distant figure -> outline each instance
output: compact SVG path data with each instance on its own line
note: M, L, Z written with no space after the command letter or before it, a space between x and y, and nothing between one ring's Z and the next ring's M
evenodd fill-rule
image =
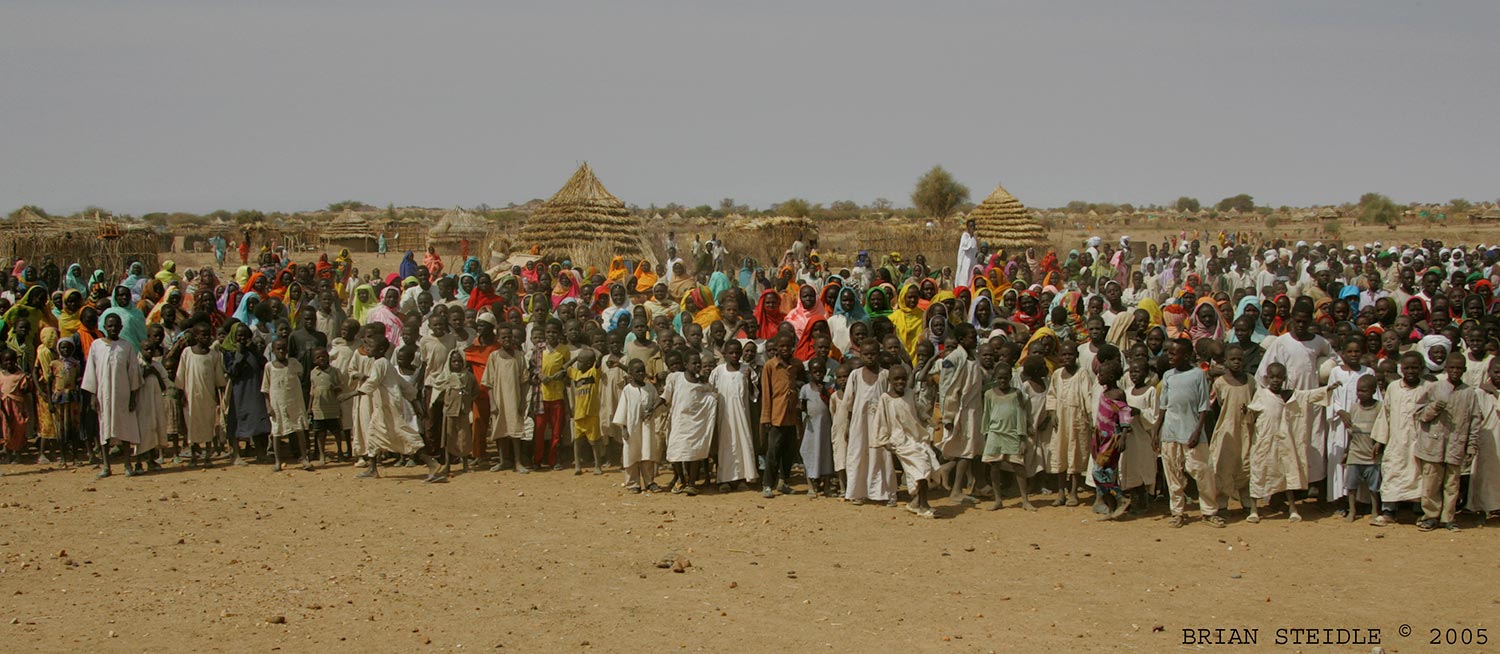
M383 232L378 235L377 246L377 253L378 257L383 257L387 252L387 239Z
M217 268L222 269L227 255L227 244L224 238L220 234L216 234L209 239L209 242L213 248L214 255L216 262Z
M978 260L979 248L979 242L974 233L976 229L976 223L973 219L966 221L965 228L960 238L958 249L956 266L954 272L956 286L969 286L972 280L972 269Z
M238 247L238 252L241 263L241 265L248 265L248 260L250 252L250 237L248 231L243 234Z

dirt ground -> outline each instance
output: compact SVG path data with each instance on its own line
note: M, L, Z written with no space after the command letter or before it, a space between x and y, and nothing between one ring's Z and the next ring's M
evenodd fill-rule
M350 465L272 473L269 466L166 471L142 477L95 480L92 470L6 465L0 481L0 594L6 597L0 629L15 651L307 651L319 645L345 650L660 651L872 651L895 642L922 651L1162 651L1182 649L1183 628L1259 628L1261 648L1240 651L1368 652L1370 647L1270 647L1277 628L1380 628L1387 651L1425 651L1428 627L1496 627L1500 563L1492 555L1500 528L1419 534L1410 524L1381 529L1307 509L1309 521L1292 526L1279 511L1259 525L1246 524L1237 510L1224 530L1195 521L1180 530L1169 529L1158 505L1149 516L1117 523L1096 522L1087 507L987 512L934 499L940 519L924 520L898 509L792 495L767 500L749 492L695 497L624 492L621 474L473 472L445 485L424 485L418 468L390 468L381 480L356 480ZM656 567L659 560L680 558L688 565L682 573ZM1410 639L1395 636L1402 623L1417 631Z

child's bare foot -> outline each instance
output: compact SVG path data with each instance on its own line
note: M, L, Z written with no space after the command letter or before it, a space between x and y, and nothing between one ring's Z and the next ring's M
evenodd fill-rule
M1346 513L1344 517L1345 521L1351 523L1356 521L1357 517L1356 513L1351 511Z
M1039 510L1034 504L1024 499L1020 506L1024 511L1035 512Z
M594 474L595 476L603 475L604 473L602 466L596 465L595 467Z
M1257 512L1252 511L1246 518L1246 522L1253 524L1258 524L1261 520L1261 518Z
M1302 521L1301 514L1294 511L1288 516L1288 521L1292 523L1298 523Z
M575 466L573 472L574 476L581 476L583 473L581 467Z
M1058 507L1064 507L1067 501L1065 494L1059 493L1058 497L1055 500L1051 506Z
M278 472L282 471L282 465L279 463L275 463L273 466L273 472Z
M1080 502L1078 498L1075 493L1075 495L1070 495L1066 498L1065 502L1065 506L1070 507L1075 507L1080 505Z
M232 465L238 467L246 466L249 464L245 460L237 456L232 459Z
M998 498L986 508L990 511L995 511L999 510L1003 508L1002 501Z
M1111 519L1116 519L1123 515L1129 508L1132 502L1129 496L1125 495L1120 498L1114 510L1107 515Z

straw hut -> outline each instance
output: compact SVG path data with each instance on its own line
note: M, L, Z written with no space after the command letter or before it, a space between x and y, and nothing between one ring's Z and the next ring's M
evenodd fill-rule
M742 216L725 222L728 228L718 234L726 250L735 260L734 268L738 269L738 257L748 256L757 259L763 266L777 266L785 252L789 251L793 243L800 238L808 240L817 238L816 224L809 218L784 216L747 218Z
M111 272L123 271L131 261L141 261L148 270L155 270L159 264L158 253L169 246L168 238L148 227L140 225L123 225L113 221L49 219L24 211L17 219L0 221L0 257L38 261L49 255L61 266L76 262L86 269L99 269Z
M346 209L342 214L322 230L321 238L326 249L348 248L351 252L368 252L373 249L375 238L372 227L368 220Z
M483 217L457 207L445 214L439 220L428 232L428 244L446 250L459 250L464 241L469 241L471 251L479 248L475 247L484 243L490 232L491 224Z
M643 247L643 229L640 221L630 213L624 202L613 195L602 185L588 165L584 162L563 187L532 214L518 236L522 247L534 248L543 256L566 257L576 263L603 265L613 256L622 255L628 258L655 257Z
M1015 250L1046 245L1047 241L1045 230L1028 212L1025 206L1000 185L984 200L970 212L968 218L976 222L976 235L981 242L989 244L993 248L1005 248Z

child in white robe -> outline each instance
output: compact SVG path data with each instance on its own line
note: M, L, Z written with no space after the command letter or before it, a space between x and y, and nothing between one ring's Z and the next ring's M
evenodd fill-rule
M622 462L626 477L626 488L633 493L639 493L643 490L657 492L662 489L653 481L656 474L656 461L659 455L656 449L657 440L652 431L652 413L660 401L654 386L647 382L647 372L645 362L640 359L629 360L625 367L630 381L622 390L615 407L611 422L620 428L623 441Z
M731 339L721 349L723 361L710 373L708 382L716 391L720 399L717 422L717 464L716 477L720 492L730 492L734 483L742 485L757 482L758 474L750 407L749 376L745 366L741 365L742 347L739 341Z
M667 441L667 461L673 465L673 478L668 487L672 492L693 496L698 494L693 468L696 463L708 459L711 450L713 433L717 418L718 397L713 388L700 378L702 363L700 352L689 350L684 358L684 370L669 375L663 395L663 402L670 410L670 429Z
M878 410L876 414L875 444L885 449L900 461L911 497L906 507L908 511L925 518L935 518L935 512L928 503L926 495L929 483L938 473L939 461L925 437L928 429L920 417L917 405L906 393L909 374L903 366L896 366L889 371L887 378L888 391L880 396Z
M1286 388L1286 367L1279 363L1271 363L1265 370L1266 386L1258 390L1245 411L1253 415L1252 432L1256 435L1251 452L1250 493L1255 500L1267 501L1277 493L1285 492L1288 505L1289 521L1295 523L1302 519L1296 508L1294 491L1306 489L1308 480L1307 440L1309 436L1309 422L1304 417L1315 406L1326 406L1329 392L1339 386L1336 382L1328 387L1294 391ZM1261 519L1257 508L1253 508L1246 521L1257 524Z

